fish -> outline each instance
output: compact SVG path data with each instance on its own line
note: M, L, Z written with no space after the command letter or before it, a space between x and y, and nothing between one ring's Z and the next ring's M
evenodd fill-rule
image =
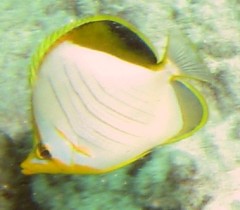
M32 91L33 145L31 152L21 164L22 173L26 175L43 173L50 174L100 174L109 172L127 165L142 157L156 148L182 140L192 135L206 124L208 117L208 107L205 98L190 81L209 82L210 73L190 41L177 30L169 30L166 36L166 42L162 56L151 41L144 34L128 21L118 17L106 15L99 15L80 19L66 25L46 37L33 56L30 68L30 84Z

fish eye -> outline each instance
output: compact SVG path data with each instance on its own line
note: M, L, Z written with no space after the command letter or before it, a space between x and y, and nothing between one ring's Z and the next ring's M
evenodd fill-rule
M52 157L50 152L46 145L44 145L40 143L37 145L37 147L36 152L39 159L50 159Z

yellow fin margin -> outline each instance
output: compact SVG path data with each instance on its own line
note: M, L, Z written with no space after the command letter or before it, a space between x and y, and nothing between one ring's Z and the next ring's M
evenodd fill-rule
M94 16L81 19L77 21L72 22L51 34L42 42L37 51L34 55L32 59L32 62L30 68L30 84L33 85L37 75L38 69L42 62L45 56L51 49L62 41L69 39L68 34L69 33L75 29L89 23L91 23L103 21L110 21L115 22L121 25L126 28L137 36L149 49L149 52L152 52L156 60L155 63L152 63L153 65L157 63L158 58L158 54L157 51L151 43L146 37L143 33L142 33L136 28L133 25L122 19L117 17L105 15L102 15L98 16ZM77 38L73 36L70 40L73 39L72 41L79 42L78 38ZM126 49L123 54L122 52L121 55L126 57L123 57L126 58L130 55L123 55L126 53L128 54ZM91 37L85 36L85 41L82 42L86 42L86 40L91 39ZM99 41L99 44L103 45L105 44ZM94 44L96 44L96 39ZM88 42L89 46L90 42Z

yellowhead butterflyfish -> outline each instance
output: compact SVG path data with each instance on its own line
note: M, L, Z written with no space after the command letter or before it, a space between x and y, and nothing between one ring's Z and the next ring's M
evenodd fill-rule
M78 174L96 174L111 171L130 163L146 154L155 147L175 142L191 135L202 127L206 123L208 112L206 103L201 93L190 84L188 80L208 81L209 73L186 38L182 37L179 32L170 31L166 39L166 46L164 50L164 56L159 56L157 50L145 36L131 24L119 18L110 16L97 16L84 19L68 24L45 39L34 56L32 60L30 81L32 89L32 105L34 125L34 142L33 149L27 158L21 165L23 174L49 173Z

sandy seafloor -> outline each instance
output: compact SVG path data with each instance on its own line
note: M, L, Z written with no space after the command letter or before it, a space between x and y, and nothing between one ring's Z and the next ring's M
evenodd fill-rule
M108 0L59 0L51 1L35 0L1 0L0 6L0 111L0 210L26 210L30 209L49 210L116 210L120 209L137 210L240 210L240 91L240 0L197 1L193 0L124 0L120 1ZM213 76L213 86L204 85L200 87L209 105L210 117L205 127L191 137L177 143L164 147L156 149L146 158L121 169L105 175L86 176L46 175L23 176L20 172L19 164L31 147L32 139L32 134L30 90L28 82L30 58L37 46L46 35L63 25L82 17L95 14L108 14L120 16L134 24L155 43L162 38L161 30L165 27L170 25L179 26L194 44Z

